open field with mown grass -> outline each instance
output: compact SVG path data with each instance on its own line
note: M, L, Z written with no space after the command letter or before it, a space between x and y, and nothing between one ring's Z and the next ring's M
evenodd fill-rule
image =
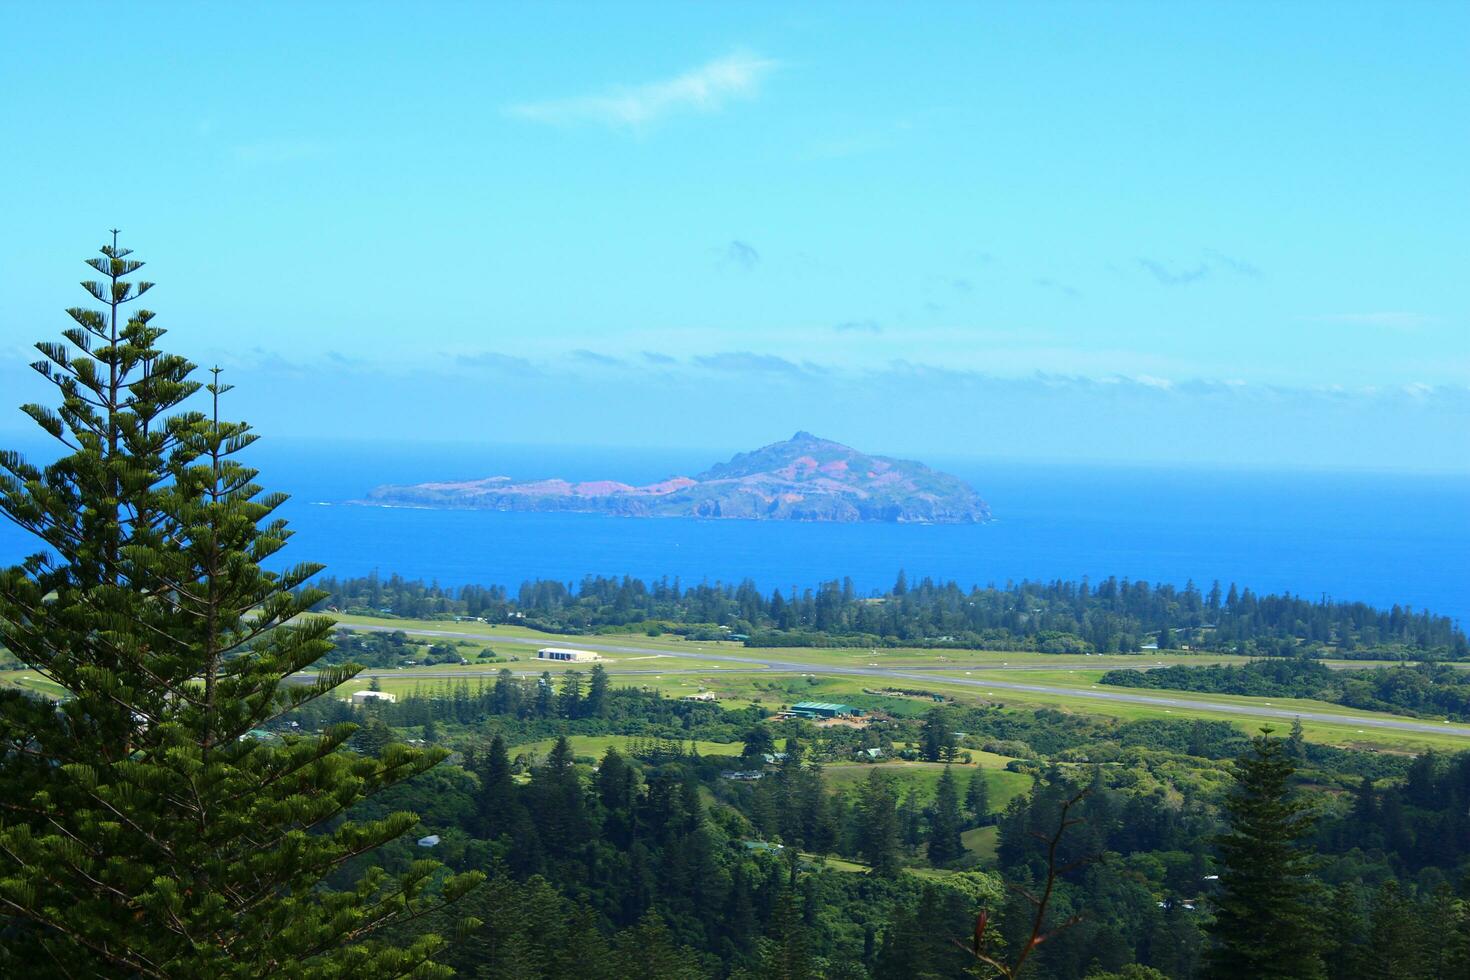
M567 737L575 755L579 757L591 757L599 760L610 747L616 747L621 754L630 755L630 744L637 736L617 735L585 736L576 735ZM739 756L743 750L743 744L738 742L731 743L701 740L691 742L687 740L683 742L687 750L692 746L701 755ZM508 752L512 758L527 753L544 757L556 743L555 737L532 742L509 746Z
M1428 749L1459 751L1470 749L1470 726L1343 707L1332 703L1300 699L1277 699L1163 690L1126 688L1098 685L1096 690L1148 697L1173 698L1220 706L1220 711L1205 707L1174 707L1133 702L1100 700L1080 694L1082 688L1093 691L1092 682L1081 673L1068 677L1044 680L1032 677L994 676L987 679L1044 684L1054 689L1040 692L998 687L979 691L982 701L1025 709L1049 708L1124 720L1197 718L1230 722L1253 735L1264 725L1271 725L1279 735L1289 728L1293 719L1263 713L1252 716L1252 708L1291 712L1319 712L1371 721L1388 719L1430 726L1442 725L1445 734L1431 731L1406 731L1303 717L1301 721L1308 741L1345 747L1416 752ZM953 694L961 700L975 697L975 687L953 692L936 677L935 690ZM1076 695L1067 694L1066 687L1079 689Z
M343 698L356 691L369 689L375 677L380 690L403 698L417 691L427 695L467 682L472 692L482 684L489 688L496 681L496 671L485 671L483 675L465 676L416 668L397 670L367 671L337 688L337 695ZM671 672L666 674L618 672L607 664L614 687L635 687L659 690L669 697L680 697L708 690L747 689L726 684L716 668L688 673ZM731 695L720 699L720 705L729 708L744 707L756 702L771 706L776 703L770 698ZM540 676L540 664L534 664L528 667L518 664L499 665L510 668L522 679ZM586 671L592 665L584 664L582 668L585 689Z
M1411 752L1432 748L1459 751L1470 747L1470 727L1452 723L1432 732L1372 727L1375 720L1426 721L1302 699L1264 698L1104 686L1097 683L1105 669L1182 663L1245 663L1245 658L1171 651L1097 657L1009 652L906 649L752 648L726 641L691 641L673 636L654 638L635 633L587 636L553 635L522 627L438 620L403 620L386 617L337 616L340 626L401 629L427 639L466 640L465 655L471 663L371 670L344 686L343 694L367 688L375 675L382 690L400 695L466 681L471 687L491 682L502 666L520 673L590 669L588 665L535 660L536 646L614 646L599 651L616 684L656 689L673 697L714 690L728 708L754 704L773 709L803 699L848 699L913 718L933 705L924 698L875 698L862 692L890 688L931 692L971 704L986 702L1027 710L1047 708L1121 719L1196 717L1229 721L1249 733L1266 723L1282 731L1292 718L1272 717L1271 711L1333 714L1346 720L1301 719L1307 738L1314 742ZM54 696L63 692L28 670L0 670L0 683ZM1082 695L1082 691L1122 693L1156 699L1184 699L1195 703L1187 708ZM517 660L508 664L475 664L475 653L486 647ZM1024 691L1008 686L988 690L977 682L1044 686L1049 691ZM865 670L864 674L831 673L844 669ZM890 678L885 668L908 676ZM1374 667L1365 660L1353 667Z
M627 647L687 656L700 653L831 666L890 666L895 668L930 667L943 669L1026 668L1055 668L1076 667L1098 669L1172 665L1243 664L1251 658L1223 654L1176 651L1148 651L1137 654L1049 654L1021 651L990 651L920 648L749 647L734 641L690 640L674 635L648 636L643 633L603 633L576 635L548 633L522 626L445 620L419 620L332 614L342 628L370 628L374 630L399 630L427 639L482 641L501 655L523 656L519 651L534 651L535 645L579 647Z
M34 692L50 697L60 698L65 692L61 686L41 677L33 671L26 670L0 672L0 687L7 687Z
M1122 720L1200 718L1230 722L1250 735L1268 723L1280 734L1290 727L1291 719L1249 713L1270 700L1217 695L1215 703L1241 711L1176 708L1122 701L1104 701L1067 693L1060 684L1051 692L1034 692L1003 688L986 689L947 683L943 674L921 680L904 680L901 686L930 691L953 698L962 703L988 703L1025 710L1048 708ZM1459 734L1395 730L1309 719L1302 719L1306 738L1323 744L1416 753L1430 748L1448 751L1470 750L1470 726L1445 724L1444 728ZM723 695L740 696L770 706L796 699L841 700L880 685L868 678L828 677L803 678L778 693L765 688L774 687L781 677L774 671L757 677L732 675L702 678L709 687ZM1272 708L1305 711L1304 704L1323 712L1380 719L1389 718L1432 725L1437 723L1391 715L1357 712L1327 703L1275 700ZM921 713L933 704L921 699L890 699L900 706ZM1162 691L1143 694L1177 695L1195 701L1193 694ZM1030 682L1030 676L1005 676L1007 682ZM659 686L675 682L668 677Z
M760 706L770 711L803 700L850 700L910 717L920 716L935 705L926 697L880 697L863 693L891 686L931 692L968 704L988 703L1020 710L1052 709L1122 720L1199 718L1226 721L1251 734L1267 723L1280 733L1289 728L1292 719L1252 713L1257 709L1322 712L1365 720L1392 719L1433 726L1437 723L1385 714L1361 712L1321 702L1098 687L1102 690L1152 697L1175 697L1210 706L1188 708L1086 697L1097 674L1063 672L1046 683L1047 691L1029 691L1006 687L973 686L976 679L1014 683L1043 683L1028 673L976 677L938 673L887 681L878 677L810 674L774 668L756 673L685 665L683 673L670 661L658 661L671 669L665 674L622 674L609 664L614 684L656 689L672 698L712 690L726 707ZM1302 720L1306 738L1323 744L1414 753L1430 748L1449 751L1470 750L1470 726L1444 724L1445 733L1401 730L1306 718ZM380 689L403 696L417 689L425 691L466 680L474 688L481 680L436 675L429 669L412 668L382 673ZM370 681L361 677L344 686L344 693L367 688ZM493 671L485 671L484 683L493 683Z
M962 843L967 850L986 863L993 863L996 859L996 847L998 840L998 827L993 825L965 830L961 836Z
M914 793L925 804L932 800L945 765L939 763L897 761L880 763L832 763L823 767L828 788L834 791L854 788L876 771L893 780L902 794ZM1014 797L1029 791L1033 781L1027 774L1010 772L993 764L993 760L1003 758L991 756L992 764L953 765L952 769L961 798L974 773L983 773L990 795L990 807L992 812L1001 810ZM971 751L973 755L990 755Z
M1262 697L1189 691L1160 688L1138 688L1100 684L1104 671L1065 670L1027 674L1026 682L1064 687L1086 688L1090 690L1115 691L1147 695L1176 695L1196 701L1236 705L1246 705L1312 712L1325 712L1368 719L1388 717L1402 717L1413 721L1413 716L1398 716L1340 705L1332 702L1301 698ZM1013 680L1009 676L981 672L972 675L980 679ZM1428 718L1431 722L1444 719Z

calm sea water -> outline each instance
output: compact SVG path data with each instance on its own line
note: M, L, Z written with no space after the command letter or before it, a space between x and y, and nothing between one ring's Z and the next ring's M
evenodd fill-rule
M702 469L721 454L437 446L312 446L264 442L251 452L265 484L294 494L284 511L298 533L284 553L289 561L320 560L337 576L395 572L454 585L471 583L515 585L534 576L574 582L586 574L680 577L684 582L753 580L764 589L813 586L821 580L851 576L860 590L886 588L902 567L910 578L954 579L964 586L1011 580L1120 576L1183 584L1191 578L1205 590L1213 579L1257 589L1432 609L1470 624L1470 478L1343 473L1121 468L929 459L972 482L992 506L997 521L985 526L846 525L386 509L343 504L376 484L504 474L517 477L617 478L637 483ZM10 526L0 526L0 561L13 561L25 551L24 538Z

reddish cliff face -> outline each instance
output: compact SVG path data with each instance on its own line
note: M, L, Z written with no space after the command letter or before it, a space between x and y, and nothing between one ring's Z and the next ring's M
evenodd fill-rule
M554 479L517 483L503 476L464 482L378 487L360 504L523 511L570 511L607 513L615 515L857 522L979 523L990 519L989 507L973 488L956 477L933 470L917 462L867 455L838 443L799 431L793 438L738 455L691 478L681 476L640 487L609 480L575 483Z

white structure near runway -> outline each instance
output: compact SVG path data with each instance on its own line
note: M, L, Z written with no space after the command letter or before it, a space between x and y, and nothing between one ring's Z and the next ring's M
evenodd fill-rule
M537 659L583 663L584 662L595 662L602 659L598 654L592 651L574 649L547 647L537 651Z
M351 700L354 705L362 705L370 703L395 703L396 697L392 694L380 691L366 690L352 692Z

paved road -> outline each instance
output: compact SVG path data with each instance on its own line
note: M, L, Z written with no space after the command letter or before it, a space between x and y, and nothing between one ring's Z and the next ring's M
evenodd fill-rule
M1170 711L1205 711L1259 718L1296 719L1319 721L1366 729L1380 729L1450 735L1470 739L1470 727L1442 723L1229 704L1160 695L1133 694L1113 689L1064 687L958 676L943 676L944 683L992 691L1007 690L1160 707ZM802 674L848 676L935 681L934 671L963 671L964 665L897 668L817 664L771 658L702 652L675 652L667 649L558 638L555 645L607 653L650 654L679 659L731 664L736 668L770 670ZM543 639L424 629L405 629L411 635L491 641L497 645L544 647L548 641ZM434 671L433 678L486 677L486 670L472 671ZM1069 669L1043 666L1018 665L1011 667L985 665L986 672L1001 670ZM393 633L397 627L344 625L344 630ZM661 674L702 672L635 668L618 673ZM379 677L399 676L396 671L380 671ZM1133 669L1147 669L1150 665L1137 665Z

